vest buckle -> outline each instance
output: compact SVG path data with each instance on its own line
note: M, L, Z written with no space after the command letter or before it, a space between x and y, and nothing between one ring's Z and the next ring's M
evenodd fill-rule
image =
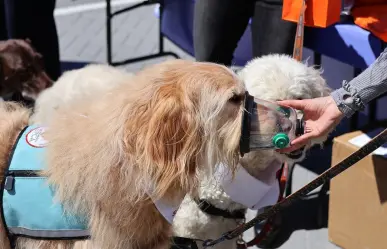
M15 179L14 176L10 175L6 176L4 187L5 190L9 191L13 190L14 186Z

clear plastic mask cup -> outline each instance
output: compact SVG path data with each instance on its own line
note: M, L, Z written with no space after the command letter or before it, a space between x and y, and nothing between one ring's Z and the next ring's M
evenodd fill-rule
M254 98L254 102L251 111L251 120L249 146L251 151L261 149L265 149L276 148L280 149L288 147L291 141L295 139L297 135L297 112L292 108L281 106L276 103Z

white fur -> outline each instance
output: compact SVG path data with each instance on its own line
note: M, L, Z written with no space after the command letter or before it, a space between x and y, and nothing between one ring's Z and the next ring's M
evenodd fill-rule
M77 69L65 72L54 84L53 86L43 91L38 97L36 101L33 114L30 120L30 124L45 124L56 110L58 108L78 98L82 98L94 93L106 91L107 92L114 87L120 84L127 82L130 77L132 77L132 74L113 67L101 64L91 64L93 65L88 65L81 69Z
M293 99L306 99L326 96L330 93L330 89L326 84L325 80L321 76L321 72L312 67L310 67L303 63L299 63L287 55L282 55L274 54L251 60L239 73L245 83L246 87L251 94L262 99L274 101L278 100Z
M255 97L272 101L290 99L299 99L314 98L328 95L330 91L325 81L321 76L319 71L302 63L296 61L290 57L285 55L275 55L275 54L255 59L248 63L241 71L239 75L244 82L249 93ZM187 196L183 202L174 219L174 228L175 234L179 236L200 239L216 239L224 233L236 227L238 221L207 215L201 211L191 197ZM199 194L200 199L205 199L213 205L221 209L232 210L246 208L240 204L233 202L230 198L214 180L202 176ZM241 159L241 163L249 173L259 179L260 174L275 157L282 162L287 161L293 162L292 160L271 150L248 153ZM221 243L213 248L233 249L236 248L236 240ZM198 242L199 248L202 248L200 242Z

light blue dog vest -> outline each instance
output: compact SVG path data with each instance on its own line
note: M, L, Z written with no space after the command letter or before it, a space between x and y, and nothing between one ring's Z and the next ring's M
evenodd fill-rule
M9 237L20 236L41 239L85 239L89 238L89 232L87 229L87 220L64 211L63 205L54 200L55 193L52 186L48 185L46 178L39 175L39 172L45 168L44 157L46 142L42 135L46 127L33 126L29 126L22 131L16 141L10 158L8 171L6 173L1 190L2 194L3 220L8 231Z

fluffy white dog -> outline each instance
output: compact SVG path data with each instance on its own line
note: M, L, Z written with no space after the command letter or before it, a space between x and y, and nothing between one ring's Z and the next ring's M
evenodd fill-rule
M60 107L67 104L75 99L87 97L87 96L101 92L106 92L121 84L129 82L129 79L134 75L123 70L106 65L100 64L91 64L93 65L88 65L81 69L70 70L66 72L57 80L53 86L43 91L38 97L35 103L34 113L30 119L30 124L38 124L36 123L46 124L54 112Z
M186 197L174 219L174 231L177 236L199 239L216 239L224 233L235 228L242 221L240 213L253 204L255 209L274 204L278 198L276 174L283 162L293 163L304 159L307 148L303 149L290 155L283 155L271 150L264 150L248 153L240 159L242 173L233 180L241 182L233 184L237 187L226 192L217 179L202 177L199 192L199 200L194 200L191 196ZM331 92L325 81L320 75L320 71L299 62L286 55L269 55L251 61L238 73L244 82L249 93L257 98L272 101L290 99L305 99L326 96ZM217 244L214 248L232 249L237 247L235 239ZM313 141L312 144L321 143L325 138L318 141ZM202 202L206 203L200 208L198 204ZM260 181L254 183L254 178ZM235 193L236 189L240 192Z

